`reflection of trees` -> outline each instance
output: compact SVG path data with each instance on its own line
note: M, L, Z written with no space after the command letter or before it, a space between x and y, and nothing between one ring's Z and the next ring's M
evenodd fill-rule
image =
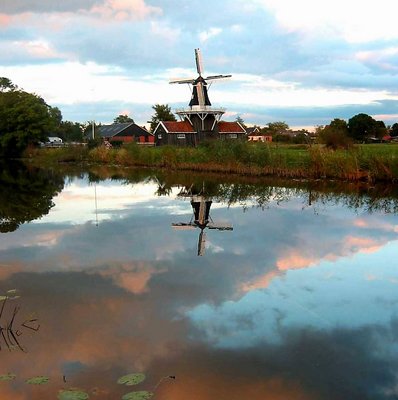
M154 182L157 186L156 195L163 196L171 196L174 188L191 187L193 192L200 191L205 181L206 194L215 201L230 205L239 204L245 209L251 206L265 208L272 203L280 203L295 198L302 198L303 206L317 206L325 204L340 204L353 209L361 209L368 212L379 211L392 213L398 212L398 185L378 185L370 186L364 183L348 183L336 181L310 181L290 180L275 178L258 178L250 176L240 176L228 174L207 174L188 171L175 171L155 170L143 168L121 169L110 167L95 167L89 172L89 182L97 182L107 179L123 181L124 184L133 184L145 182ZM81 168L65 170L66 175L81 178L85 176Z
M52 198L63 189L64 185L63 177L51 171L47 171L27 168L21 164L17 163L8 164L6 165L0 165L0 232L11 232L15 230L22 224L39 218L48 213L50 209L53 205Z
M273 179L257 179L218 175L189 174L185 173L171 174L159 173L154 181L162 183L157 195L170 195L172 187L191 187L193 192L200 189L205 181L207 196L212 197L214 201L225 203L229 205L240 204L244 209L252 206L265 208L272 203L279 203L291 200L293 198L303 198L303 207L329 204L340 204L355 210L360 209L370 213L378 211L389 213L398 213L398 185L379 185L371 186L361 183L354 184L350 183L330 181L304 181ZM163 190L167 186L167 192Z

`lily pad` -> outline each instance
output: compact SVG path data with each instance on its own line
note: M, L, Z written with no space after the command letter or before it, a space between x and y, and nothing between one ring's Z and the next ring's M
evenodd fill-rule
M145 374L139 373L134 373L130 374L120 377L117 382L119 384L123 384L129 386L136 385L140 383L145 380Z
M3 301L7 299L9 297L5 296L0 296L0 301Z
M152 398L153 394L152 392L144 391L137 391L135 392L131 392L124 395L123 394L122 400L147 400L151 398Z
M60 390L57 396L59 400L86 400L90 397L87 393L82 391L78 389L70 389L68 390Z
M16 375L11 373L7 373L9 374L0 375L0 381L8 381L12 380L16 378Z
M41 385L46 384L49 382L49 378L45 376L36 376L38 377L33 377L25 381L28 384L37 385Z

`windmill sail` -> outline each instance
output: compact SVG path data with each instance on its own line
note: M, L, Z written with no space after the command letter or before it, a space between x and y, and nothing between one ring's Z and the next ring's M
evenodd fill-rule
M195 58L197 73L200 75L196 78L186 78L176 79L170 80L169 84L187 84L192 85L192 95L189 104L191 108L193 107L205 110L208 106L212 106L208 94L208 86L207 81L211 81L210 82L221 79L229 78L233 75L212 75L205 78L202 75L204 70L203 65L200 49L196 48L195 51Z
M196 49L195 50L195 59L196 63L197 71L200 77L202 75L203 69L202 57L201 56L200 49L198 48Z

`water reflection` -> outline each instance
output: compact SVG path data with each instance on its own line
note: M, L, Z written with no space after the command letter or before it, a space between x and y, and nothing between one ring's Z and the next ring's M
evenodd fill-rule
M398 256L398 217L394 212L397 203L393 188L361 188L323 187L324 183L268 184L182 174L169 176L149 171L124 171L108 175L103 171L94 175L75 175L67 179L63 190L51 200L55 205L47 215L0 237L0 293L16 287L24 296L24 314L39 310L40 335L23 336L22 347L29 349L29 353L1 351L0 373L15 373L17 377L12 383L0 382L0 398L32 399L55 398L60 387L79 387L97 399L120 399L127 391L116 382L121 375L142 371L148 378L137 390L152 390L164 376L177 376L176 382L159 386L156 398L162 400L243 399L361 399L384 400L397 398L398 336L398 274L395 261ZM208 234L205 257L197 257L197 238L200 225L212 225L211 214L215 221L228 221L234 232ZM51 381L44 387L29 387L23 382L34 375L48 375ZM193 231L171 232L171 225L180 222L187 224L192 217ZM94 182L96 182L100 227L95 228ZM198 207L189 204L202 192ZM13 313L12 309L1 325L6 327ZM181 201L180 192L189 194Z
M204 231L206 228L214 230L225 231L230 231L234 228L228 224L223 224L219 222L215 223L210 215L210 209L213 202L211 197L206 194L205 185L203 182L201 189L195 188L193 184L188 188L183 187L177 197L185 198L189 197L193 212L193 215L188 223L181 222L177 223L172 223L172 226L176 229L184 229L199 228L200 230L197 249L197 256L203 256L205 252L206 235Z
M11 232L15 230L22 224L39 218L48 213L53 206L52 199L57 193L61 191L64 185L64 179L62 175L57 174L52 171L45 171L32 168L28 168L22 164L15 162L11 164L4 164L0 163L0 233Z
M20 316L21 312L20 307L16 302L19 297L17 290L12 289L7 291L5 295L0 296L0 351L5 348L10 351L17 349L21 350L23 353L27 351L23 345L21 340L23 335L28 331L38 332L40 325L37 318L33 316L21 319Z

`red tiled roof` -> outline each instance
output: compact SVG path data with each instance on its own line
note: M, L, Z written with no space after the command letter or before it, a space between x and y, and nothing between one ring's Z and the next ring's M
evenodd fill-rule
M171 121L162 121L162 123L165 127L169 134L170 133L192 133L194 132L193 128L189 122L187 121L181 121L177 122Z
M238 122L230 122L222 121L218 123L218 127L219 133L245 133L245 131Z

